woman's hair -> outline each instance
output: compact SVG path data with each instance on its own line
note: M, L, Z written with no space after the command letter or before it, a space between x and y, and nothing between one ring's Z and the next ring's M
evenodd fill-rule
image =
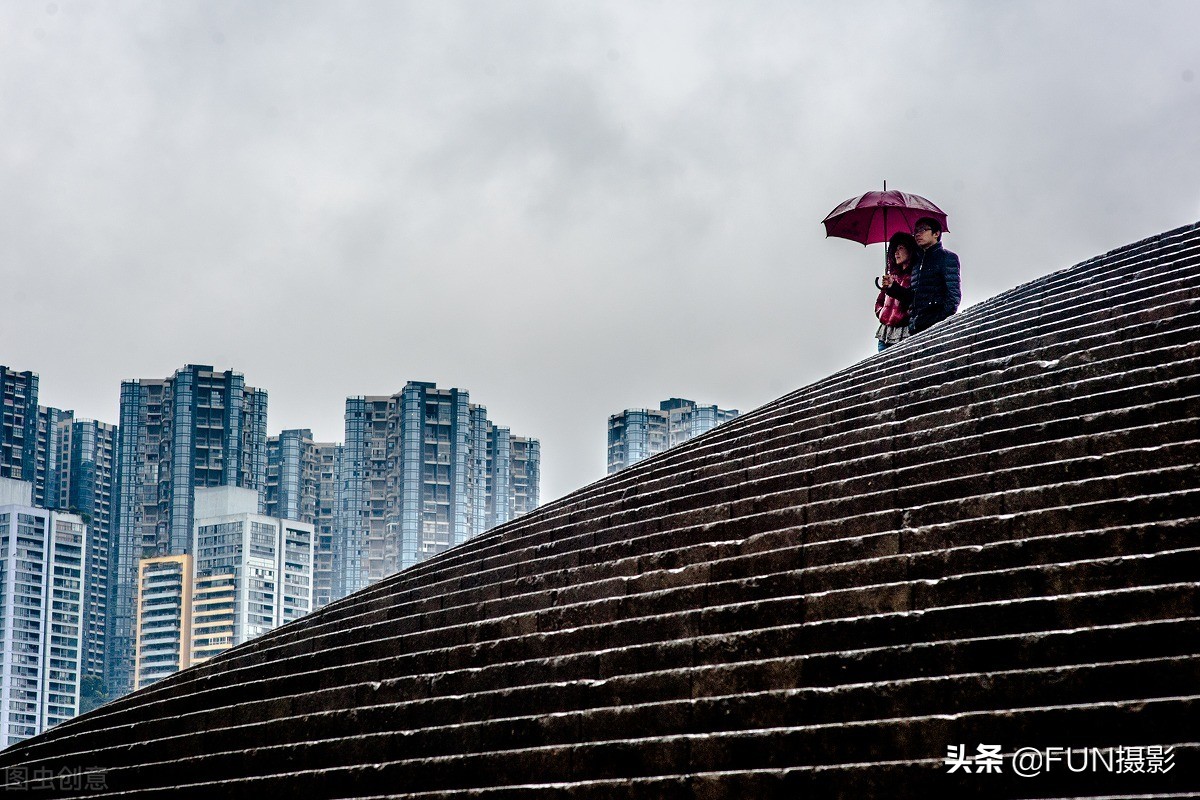
M892 236L888 243L887 250L887 268L889 272L894 271L895 267L894 254L897 247L903 245L908 251L910 262L910 268L919 251L915 238L910 234L903 232L898 232Z

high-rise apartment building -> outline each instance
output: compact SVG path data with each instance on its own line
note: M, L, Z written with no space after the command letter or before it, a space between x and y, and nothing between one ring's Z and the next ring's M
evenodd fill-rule
M289 429L267 439L267 469L265 485L265 514L312 523L316 513L319 467L316 454L316 449L311 432L306 429Z
M346 439L343 451L337 528L334 540L334 597L340 597L462 542L491 526L537 506L540 453L536 440L513 437L487 420L485 407L471 405L466 390L437 388L432 382L410 382L399 392L390 396L350 397L346 407ZM519 500L514 494L510 447L518 439L522 444L523 494Z
M87 545L87 528L80 516L34 507L32 482L0 478L0 655L0 748L28 738L76 715L79 705L83 650L83 567Z
M648 409L627 409L619 414L610 415L608 423L608 474L613 473L657 453L662 452L668 448L668 425L666 412Z
M36 470L38 411L38 393L39 379L37 374L29 371L20 372L0 365L0 477L33 482Z
M193 606L193 664L309 613L312 609L312 590L314 526L310 523L272 517L257 513L257 493L232 486L198 490L194 558L197 599Z
M136 675L137 689L188 666L203 662L224 651L312 611L313 525L260 514L258 492L235 487L198 488L193 553L147 559L140 562Z
M534 510L539 504L540 480L540 444L538 440L525 437L513 436L509 428L495 425L486 418L486 408L472 405L472 428L475 477L472 482L475 488L475 525L473 529L477 534Z
M50 509L60 509L65 508L62 504L60 485L63 468L61 442L63 427L73 419L73 411L39 406L37 417L37 432L35 450L35 470L33 480L34 506Z
M512 517L521 516L537 508L540 502L540 441L533 438L512 436L510 440L511 454L511 489Z
M231 370L216 372L208 365L187 365L168 378L122 381L118 456L116 532L111 550L106 681L110 693L118 696L133 688L135 645L135 594L141 558L188 553L193 535L195 491L203 487L234 486L261 491L265 488L267 392L246 385L243 375Z
M737 416L739 411L720 409L714 405L701 405L679 397L660 402L660 409L629 409L608 418L608 473L613 473L703 433Z
M456 389L438 389L433 383L409 382L401 392L390 396L348 397L343 465L341 529L335 543L335 594L342 597L468 538L473 519L472 495L468 496L470 415L469 393Z
M485 476L482 482L484 493L484 501L481 505L482 519L476 530L486 530L508 521L514 517L514 499L512 479L512 459L511 432L509 428L494 425L486 419L486 410L479 407L477 430L482 429L482 448L477 450L477 473Z
M89 527L89 548L84 566L85 574L85 646L84 675L103 678L108 597L109 552L113 531L116 452L118 431L116 427L106 423L67 416L59 422L59 451L58 508L80 515Z
M143 559L139 561L137 589L137 609L134 689L141 689L191 664L192 601L194 592L192 556L188 554Z
M283 430L280 435L268 438L268 460L265 499L265 509L268 516L310 523L315 528L313 609L328 604L332 598L332 573L334 533L336 522L338 471L341 460L342 445L338 443L315 442L310 431L306 429Z
M340 476L343 448L342 443L315 443L319 468L317 508L314 524L315 531L314 554L314 593L313 606L315 610L334 600L333 585L334 546L339 498Z
M3 424L0 428L0 475L19 478L31 482L32 507L77 513L88 528L88 550L83 567L85 645L82 665L85 675L103 677L108 597L108 561L115 510L115 463L117 427L105 423L75 418L73 411L38 405L38 375L30 372L19 373L0 366L3 401Z
M679 398L672 398L659 404L661 410L666 411L668 416L668 447L674 446L702 434L723 423L738 417L738 410L721 409L714 405L700 405L690 400Z
M494 436L496 428L487 417L486 408L468 403L468 445L470 456L469 472L476 478L468 482L470 517L468 524L472 531L486 530L495 511L490 493L493 488L492 482L487 477L492 464L490 446L490 438Z
M464 541L476 532L472 530L474 483L471 468L470 447L471 435L469 393L458 389L439 389L432 383L409 382L399 395L389 445L397 466L390 475L386 485L388 507L396 511L388 520L390 528L384 542L384 569L379 578L408 567Z
M77 513L88 527L88 551L84 565L85 633L84 675L103 677L108 583L108 562L114 512L114 475L117 428L105 423L75 418L74 411L37 405L38 377L33 373L19 373L0 367L4 389L4 437L9 455L0 461L0 474L21 476L31 483L33 507Z
M396 461L387 457L389 420L396 412L395 396L360 396L347 398L345 416L345 437L338 491L340 498L336 512L337 520L333 548L333 598L337 599L366 586L385 575L383 557L384 539L388 532L386 485Z

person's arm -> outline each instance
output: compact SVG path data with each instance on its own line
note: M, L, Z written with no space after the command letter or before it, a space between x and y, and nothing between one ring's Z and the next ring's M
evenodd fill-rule
M944 267L944 277L946 292L945 315L949 316L956 313L961 301L961 288L960 263L957 255L948 252Z
M883 291L892 297L897 299L907 306L912 304L914 297L914 292L909 288L903 286L897 281L893 279L883 287Z

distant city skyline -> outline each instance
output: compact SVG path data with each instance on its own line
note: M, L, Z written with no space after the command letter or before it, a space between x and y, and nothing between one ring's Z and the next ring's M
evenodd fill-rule
M254 547L254 525L271 525L304 538L303 569L277 567L296 591L272 624L306 613L539 507L541 442L493 421L466 389L411 381L390 396L349 395L345 401L345 442L316 442L307 427L266 435L269 393L248 383L241 371L191 363L165 376L122 380L119 425L76 418L75 412L42 404L40 373L0 365L0 473L8 499L41 514L43 534L54 528L54 512L69 511L85 536L78 541L78 666L84 678L102 678L102 686L90 685L84 701L120 696L229 645L263 632L260 624L231 628L223 615L229 589L245 577L244 569L234 566L234 583L207 561L204 548L217 535L215 559ZM260 515L227 542L220 531L205 533L201 518L232 514ZM208 620L194 642L182 633L194 616Z
M307 430L314 441L322 438L315 433L311 425L303 426L299 428L282 428L278 429L271 421L270 410L268 405L266 413L266 424L265 429L269 438L277 438L282 434L290 431L295 432L303 430ZM93 421L105 424L112 424L108 420L95 418L75 412L74 408L71 403L67 403L64 408L68 413L72 413L75 419L82 420ZM37 377L37 383L41 386L45 385L44 379L36 369L27 370L10 366L9 370L15 370L22 373L29 372ZM336 436L328 437L328 441L344 445L345 433L344 421ZM596 444L597 449L607 454L607 447L602 433L597 435ZM216 369L223 372L238 373L236 374L245 375L243 371L233 367L226 369L217 366ZM141 379L124 379L119 382L123 384ZM41 396L39 393L38 398L38 405L46 407L45 403L41 401ZM113 419L120 419L120 412L118 407L118 411L113 415ZM262 389L267 396L271 396L270 390ZM432 384L435 382L415 381L409 381L417 383L428 383ZM612 474L611 464L606 474ZM347 397L353 397L357 395L352 393L345 396ZM206 369L210 365L198 365ZM721 421L724 421L727 417L722 416ZM738 413L735 409L732 413L735 415ZM682 401L686 403L692 403L692 401ZM722 415L729 413L722 411ZM186 362L190 365L194 362ZM56 406L53 410L58 410ZM545 502L544 498L541 502Z

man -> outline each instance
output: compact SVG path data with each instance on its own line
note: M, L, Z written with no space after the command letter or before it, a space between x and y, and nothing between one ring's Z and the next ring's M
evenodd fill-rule
M961 301L960 266L958 256L944 248L940 241L942 231L940 223L933 218L923 217L915 223L913 233L921 253L913 270L910 287L905 288L888 276L883 281L884 291L909 306L909 327L912 333L918 333L951 316L956 312Z

